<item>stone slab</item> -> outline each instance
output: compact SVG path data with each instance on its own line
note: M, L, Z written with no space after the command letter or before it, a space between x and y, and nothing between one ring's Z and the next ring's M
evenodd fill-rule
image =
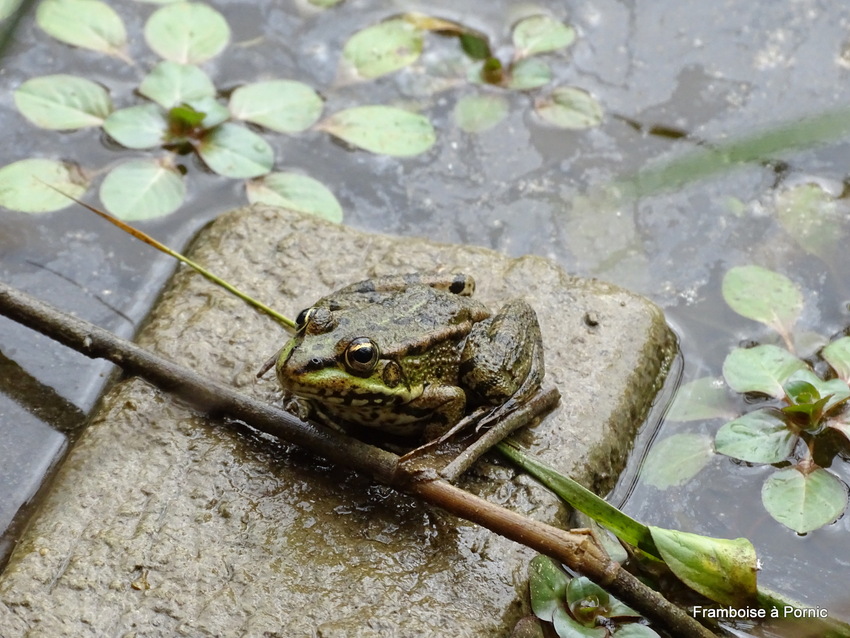
M0 579L0 635L5 637L168 636L504 636L527 608L526 567L534 552L287 445L275 445L194 414L166 394L135 378L115 386L67 459ZM292 316L319 297L349 282L380 274L446 269L474 274L480 298L493 307L510 296L524 296L537 310L545 339L547 376L562 392L561 406L534 430L521 435L534 454L596 490L607 489L624 461L634 435L662 380L676 343L657 306L610 284L570 277L548 260L536 257L509 258L485 249L368 234L280 209L258 206L231 212L206 229L191 249L191 256L233 283ZM264 400L281 401L274 378L257 381L254 372L287 338L278 326L186 269L179 270L138 338L144 346ZM486 456L461 483L470 490L535 518L564 525L566 509L534 482Z

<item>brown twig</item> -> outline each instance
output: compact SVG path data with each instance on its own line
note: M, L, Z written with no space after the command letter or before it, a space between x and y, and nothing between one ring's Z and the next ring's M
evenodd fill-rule
M415 473L398 464L399 456L321 426L303 422L278 408L252 399L228 387L151 353L88 322L68 315L5 284L0 281L0 313L89 357L106 359L212 415L226 415L246 423L258 430L303 447L334 462L371 475L378 481L413 494L427 502L553 558L588 577L675 635L711 638L714 634L656 592L645 586L609 558L589 535L566 531L527 518L460 489L443 480L417 480Z

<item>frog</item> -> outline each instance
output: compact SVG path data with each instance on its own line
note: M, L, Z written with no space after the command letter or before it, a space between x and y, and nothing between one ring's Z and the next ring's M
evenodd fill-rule
M298 313L294 334L276 356L275 371L286 398L294 401L297 414L348 432L375 432L398 438L432 441L475 421L480 428L524 404L539 391L545 373L541 332L535 310L522 298L509 299L495 314L474 297L475 278L463 273L414 273L371 278L343 287Z

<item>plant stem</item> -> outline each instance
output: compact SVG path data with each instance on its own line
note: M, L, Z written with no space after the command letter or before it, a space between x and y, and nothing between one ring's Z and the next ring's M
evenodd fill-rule
M417 478L416 471L398 463L398 456L317 424L305 423L280 409L250 398L229 387L149 352L88 322L61 312L51 306L0 282L0 313L91 358L103 358L171 393L208 414L231 417L260 431L301 446L336 463L361 471L392 487L415 495L427 502L553 558L583 574L675 635L710 638L716 635L613 562L589 535L567 531L527 518L460 489L443 480L424 480Z

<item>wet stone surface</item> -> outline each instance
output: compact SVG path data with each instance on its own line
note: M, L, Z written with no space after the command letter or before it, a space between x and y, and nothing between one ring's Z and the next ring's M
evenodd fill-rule
M353 636L504 636L527 609L526 566L534 552L287 445L276 446L197 415L140 380L130 379L115 386L67 460L0 580L0 625L2 636ZM459 270L475 275L479 298L493 308L509 297L522 296L536 308L543 332L548 380L562 392L561 405L534 430L520 435L535 455L598 491L609 488L623 462L635 430L656 392L675 343L658 309L646 300L609 284L572 278L550 262L536 257L512 259L485 249L366 234L278 209L260 207L236 211L219 219L193 244L192 257L223 277L291 316L332 289L370 276L419 270ZM180 269L139 338L143 346L264 400L281 402L274 376L257 382L255 372L286 338L281 328L191 272ZM562 506L534 482L486 456L460 483L484 497L541 520L564 525L568 515Z

